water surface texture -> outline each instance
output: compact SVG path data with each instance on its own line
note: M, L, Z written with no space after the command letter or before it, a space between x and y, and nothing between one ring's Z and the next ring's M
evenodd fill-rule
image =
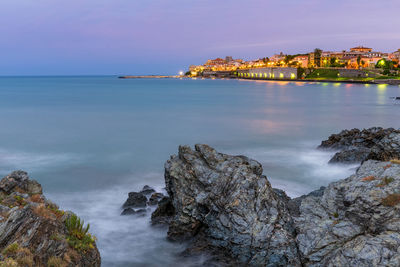
M346 128L361 128L375 126L400 128L399 108L390 97L400 96L400 87L381 85L277 82L228 80L140 79L123 80L111 77L2 77L0 81L0 174L5 175L16 168L26 170L43 185L46 194L64 209L71 209L91 224L91 230L96 235L104 266L189 266L203 259L177 260L176 255L184 249L184 244L172 244L165 241L166 229L149 227L149 216L140 218L119 215L128 192L136 190L147 184L163 190L163 165L170 155L176 153L179 144L207 143L225 153L246 155L260 161L273 186L286 190L290 196L298 196L349 175L354 171L354 166L331 166L326 163L332 154L315 150L317 145L331 134Z

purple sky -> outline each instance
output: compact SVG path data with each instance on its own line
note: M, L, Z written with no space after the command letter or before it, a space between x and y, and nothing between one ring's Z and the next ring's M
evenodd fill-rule
M206 59L230 55L236 58L252 59L271 55L278 52L295 53L309 52L317 47L326 50L341 50L358 45L365 45L386 52L392 52L400 48L400 0L367 1L363 0L210 0L61 0L0 0L0 75L26 75L121 74L174 74L181 70L185 70L191 64L203 64Z

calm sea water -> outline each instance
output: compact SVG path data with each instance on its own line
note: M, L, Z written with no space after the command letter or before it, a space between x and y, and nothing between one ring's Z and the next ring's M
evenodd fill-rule
M247 155L261 162L267 175L274 186L286 190L290 196L298 196L349 175L353 172L352 166L328 166L327 162L331 154L314 150L322 139L345 128L378 126L400 128L399 112L400 105L396 105L389 97L400 96L400 86L315 83L263 82L231 80L141 79L122 80L111 77L1 77L0 83L0 174L5 175L16 168L26 170L43 185L46 194L64 209L71 209L91 224L92 231L97 236L104 266L188 266L203 259L177 260L176 255L185 248L184 244L172 244L165 241L166 229L153 228L149 226L149 216L139 218L119 215L128 192L136 190L147 184L162 190L163 186L163 164L180 144L206 143L226 153Z

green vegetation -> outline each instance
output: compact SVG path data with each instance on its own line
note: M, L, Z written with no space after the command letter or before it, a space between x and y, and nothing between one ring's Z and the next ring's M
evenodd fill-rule
M47 263L47 266L50 267L62 267L67 266L67 263L62 259L58 257L53 256L51 257L50 257Z
M6 259L3 260L5 261L0 261L0 267L5 266L9 267L12 266L27 266L31 267L34 263L33 256L30 250L26 248L21 247L16 243L12 243L3 250L2 253Z
M335 69L315 69L315 70L306 76L306 78L311 79L316 79L320 78L327 79L337 79L339 76L339 71Z
M338 212L336 212L332 215L336 218L340 217L339 216Z
M84 221L79 218L74 214L66 219L65 224L69 234L66 238L70 246L79 251L83 251L84 252L90 249L94 248L95 237L88 233L90 226L88 223L86 227L84 227Z
M19 245L17 243L13 243L11 244L5 248L2 252L3 255L7 256L15 254L18 250L19 249Z
M378 187L383 187L389 184L394 181L394 178L390 177L384 177L381 181L377 186Z

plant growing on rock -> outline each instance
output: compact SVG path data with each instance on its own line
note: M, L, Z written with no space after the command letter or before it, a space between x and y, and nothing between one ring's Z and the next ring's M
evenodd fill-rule
M375 186L379 187L383 187L389 184L394 181L394 178L390 177L384 177L378 185Z
M86 227L84 227L84 221L74 214L66 218L65 225L68 231L67 242L68 240L69 245L79 251L83 251L84 252L90 249L94 249L94 243L96 238L89 233L88 233L90 226L88 223Z
M391 194L386 197L382 199L382 205L389 207L391 207L395 206L400 203L400 194L398 193L394 193L396 194Z
M47 266L50 267L63 267L67 266L67 263L62 259L58 257L53 256L51 257L50 257L47 263Z

